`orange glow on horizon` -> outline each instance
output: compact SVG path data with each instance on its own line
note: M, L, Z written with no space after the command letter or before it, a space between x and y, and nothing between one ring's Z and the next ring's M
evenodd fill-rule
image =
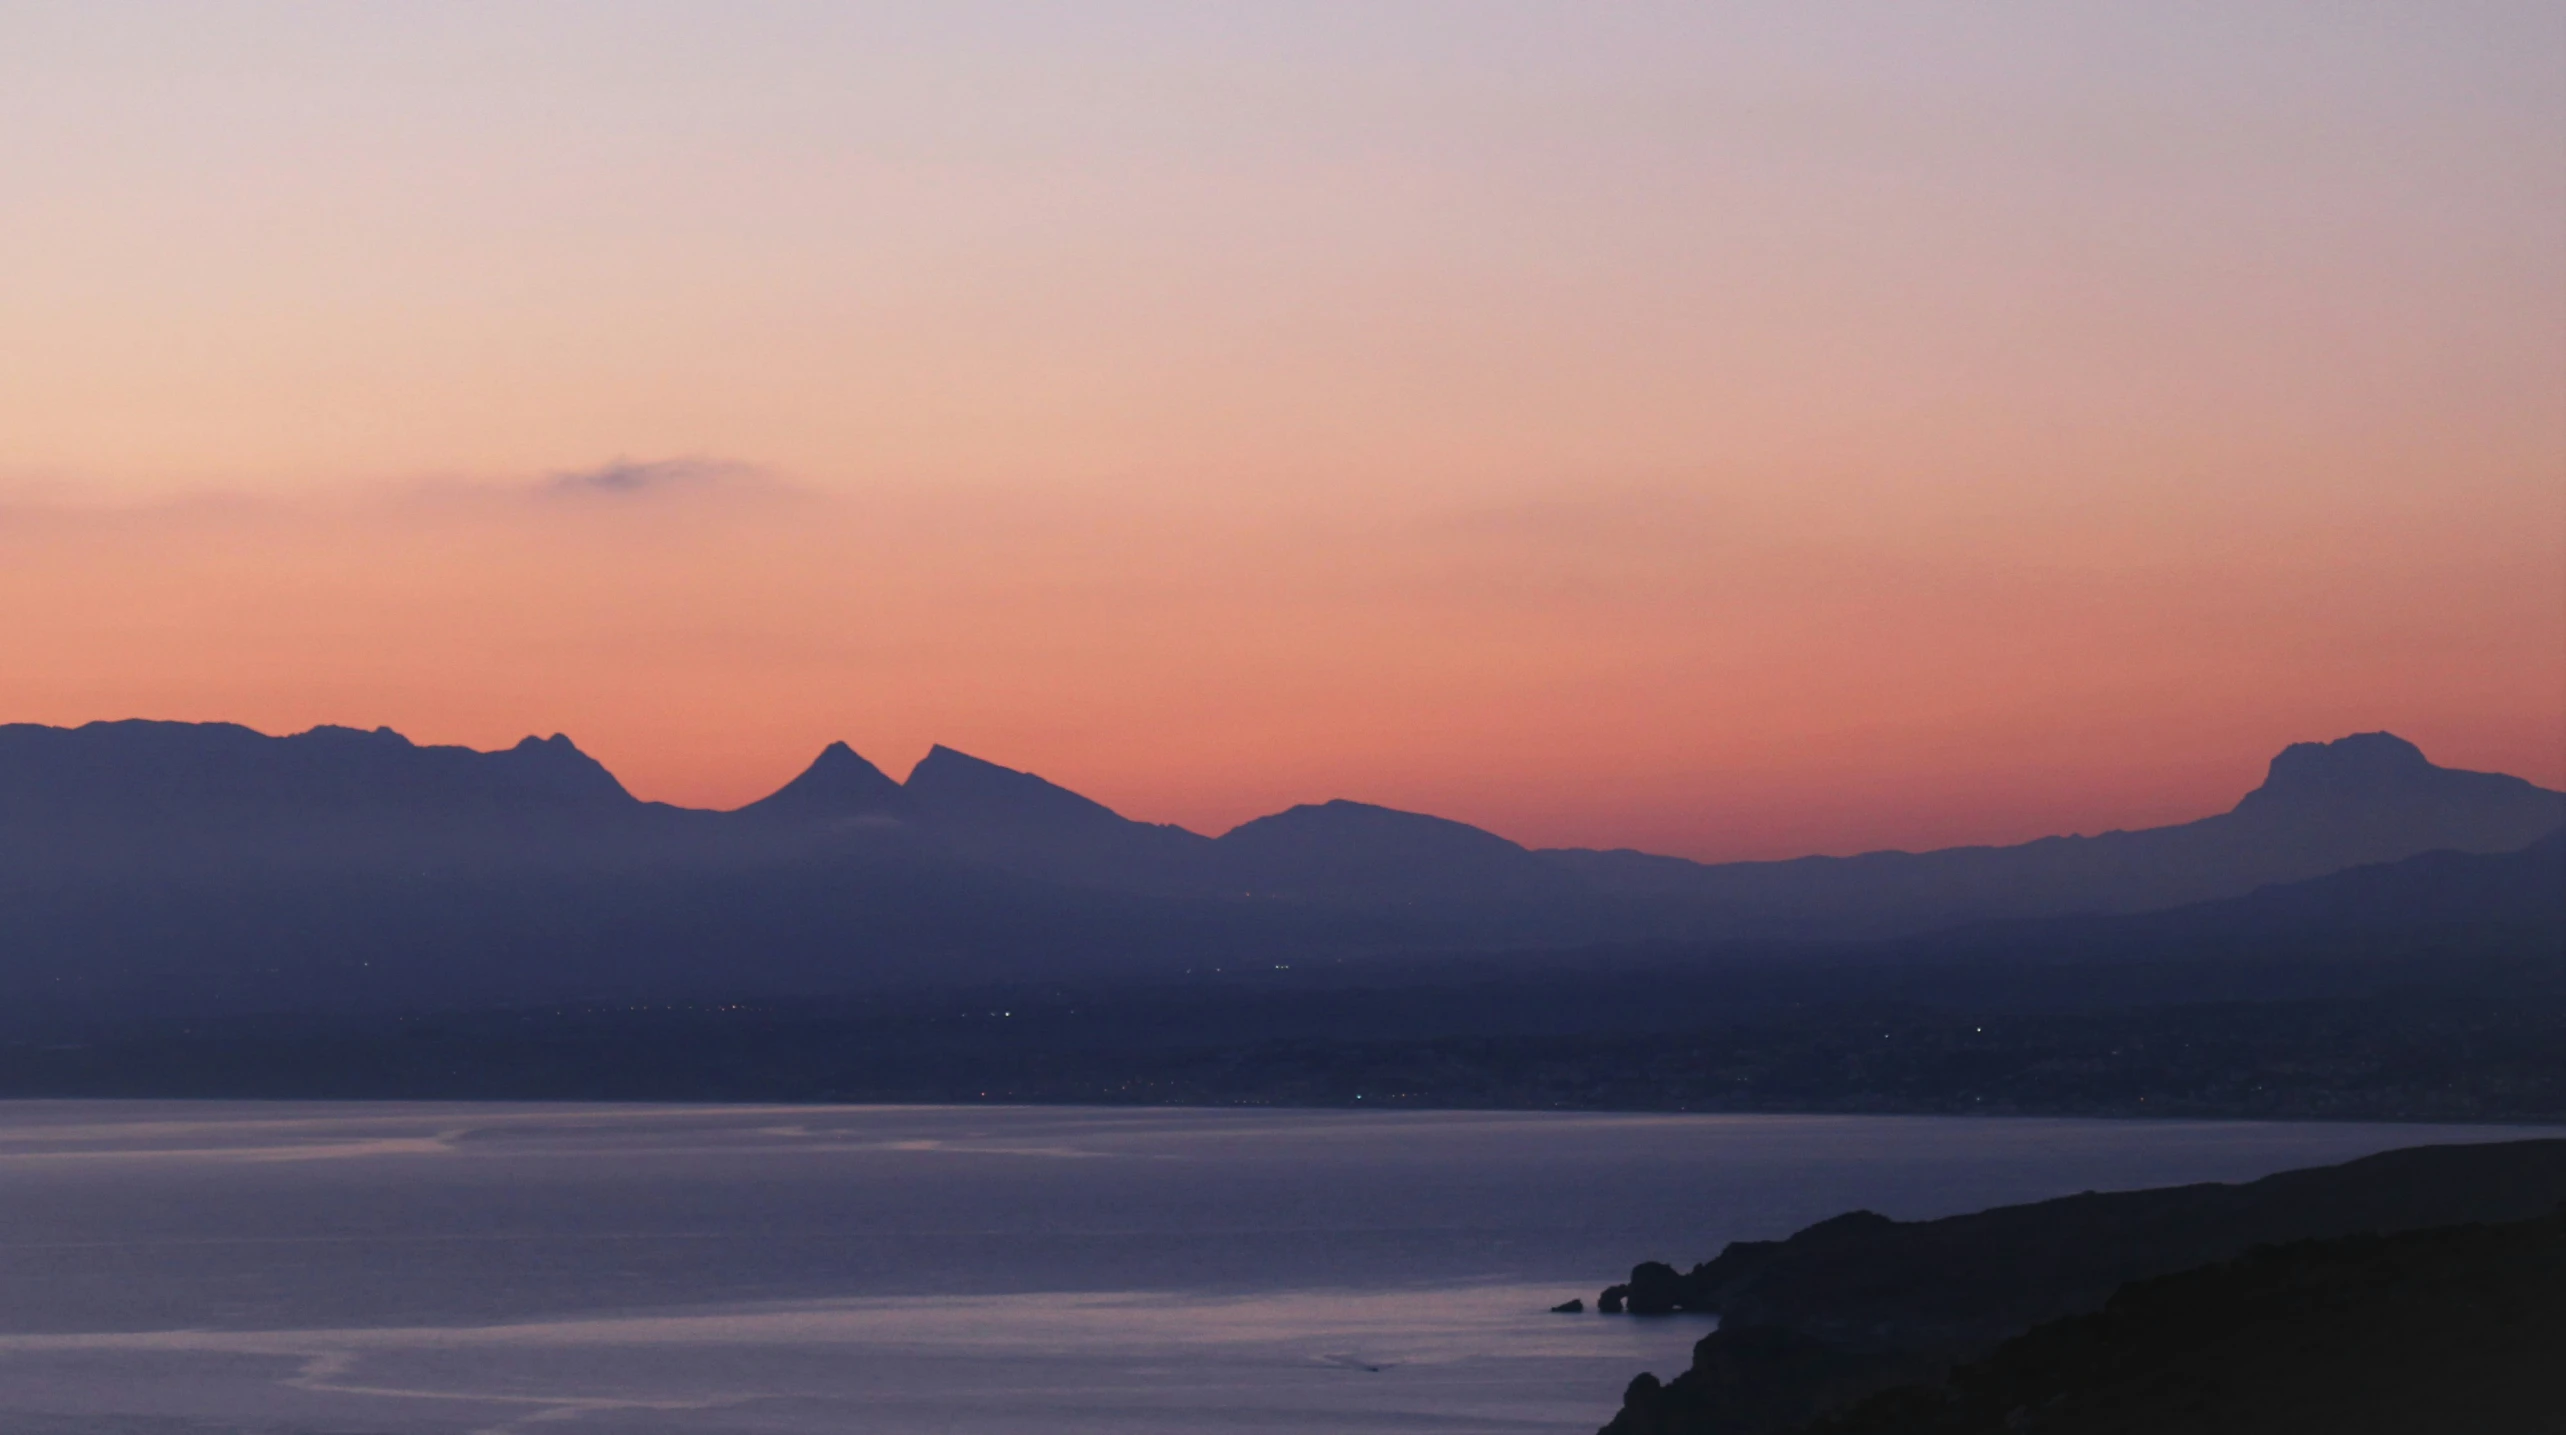
M929 495L866 503L754 485L649 493L431 489L396 499L14 513L0 528L0 605L35 614L0 690L12 718L66 723L134 715L245 722L276 732L332 721L490 748L531 732L567 731L648 799L733 807L783 783L829 740L846 739L896 776L936 741L1048 776L1136 816L1214 831L1287 804L1342 796L1459 817L1536 845L1632 846L1716 858L1987 841L2180 820L2226 807L2282 744L2386 726L2441 760L2566 785L2556 723L2566 618L2538 597L2566 582L2566 567L2536 542L2379 532L2356 591L2335 576L2357 534L2294 553L2277 534L2242 565L2130 563L2113 549L2033 565L1930 542L1724 539L1738 519L1673 494L1439 512L1354 531L1323 510L1245 518L1168 503L1111 511Z

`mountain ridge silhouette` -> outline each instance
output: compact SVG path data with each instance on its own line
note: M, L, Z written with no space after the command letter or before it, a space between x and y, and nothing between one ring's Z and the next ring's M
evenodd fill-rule
M728 813L643 802L563 734L492 751L415 744L393 730L325 727L275 738L239 725L126 721L78 726L0 725L0 854L26 869L125 874L160 866L477 864L499 870L734 863L807 865L899 859L975 865L1058 886L1161 897L1385 912L1471 934L1542 942L1638 934L1710 938L1871 939L1986 921L2166 909L2433 850L2509 852L2566 823L2566 797L2515 777L2436 767L2416 746L2383 731L2290 746L2272 759L2265 780L2227 811L2171 826L1984 846L1712 864L1637 852L1531 848L1454 820L1341 799L1296 806L1213 836L1133 819L1059 784L939 744L899 783L840 741L774 793Z

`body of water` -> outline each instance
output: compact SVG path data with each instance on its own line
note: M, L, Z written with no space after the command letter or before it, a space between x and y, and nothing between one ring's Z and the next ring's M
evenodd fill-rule
M1547 1314L1650 1257L1690 1264L1732 1239L1770 1237L1856 1206L1912 1219L2073 1192L2254 1176L2400 1146L2525 1135L2502 1128L1918 1118L1041 1109L0 1102L0 1427L24 1435L464 1435L468 1432L1046 1432L1588 1432L1608 1416L1632 1373L1680 1369L1703 1324Z

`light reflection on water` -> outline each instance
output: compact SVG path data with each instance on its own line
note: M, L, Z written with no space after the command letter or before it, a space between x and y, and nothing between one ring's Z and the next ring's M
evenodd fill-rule
M581 1419L602 1430L762 1430L1179 1431L1229 1429L1372 1431L1583 1429L1598 1422L1629 1375L1648 1363L1680 1363L1685 1346L1706 1327L1546 1315L1547 1286L1489 1285L1391 1291L1291 1291L1207 1298L1155 1292L880 1298L651 1316L605 1317L470 1327L40 1335L0 1338L12 1402L53 1410L174 1416L212 1410L279 1428L505 1432Z
M2241 1178L2407 1144L2518 1134L2493 1128L1843 1118L1004 1109L0 1103L0 1427L33 1435L615 1431L1150 1432L1590 1431L1632 1373L1679 1368L1702 1326L1546 1313L1651 1255L1689 1262L1732 1238L1772 1236L1857 1205L1912 1218L2083 1189Z

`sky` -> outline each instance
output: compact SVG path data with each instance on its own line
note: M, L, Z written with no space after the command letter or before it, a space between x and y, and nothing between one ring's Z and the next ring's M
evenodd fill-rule
M1521 840L1733 858L2000 841L2186 819L2229 806L2284 743L2388 728L2442 761L2566 786L2566 6L2533 4L1081 4L0 4L0 721L233 720L281 733L329 721L484 747L563 730L649 799L728 807L771 791L837 738L898 774L936 742L1047 775L1134 816L1215 831L1295 802L1345 797L1459 817Z

